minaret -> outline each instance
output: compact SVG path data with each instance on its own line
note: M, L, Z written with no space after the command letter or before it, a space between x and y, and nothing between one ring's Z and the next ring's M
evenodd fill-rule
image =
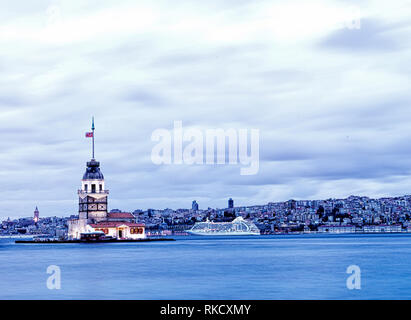
M94 121L93 117L92 126L92 132L85 135L93 138L92 147L92 157L91 161L87 162L87 166L86 171L83 176L81 190L78 191L79 197L79 219L86 219L88 223L92 223L102 221L107 219L107 200L109 191L105 189L105 184L104 177L100 169L100 163L94 159L94 132L95 130Z

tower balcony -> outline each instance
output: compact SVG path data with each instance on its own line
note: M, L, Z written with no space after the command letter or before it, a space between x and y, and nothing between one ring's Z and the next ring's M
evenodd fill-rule
M93 194L107 194L107 195L109 194L109 190L105 190L99 191L101 190L95 190L94 192L90 191L78 190L78 194L80 195Z

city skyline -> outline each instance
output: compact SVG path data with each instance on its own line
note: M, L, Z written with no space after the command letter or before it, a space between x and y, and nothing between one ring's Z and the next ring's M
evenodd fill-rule
M407 194L411 187L411 157L409 124L411 94L408 87L408 63L411 45L409 37L409 3L400 0L395 7L375 1L348 2L336 1L311 1L304 4L294 1L280 7L269 1L251 3L227 1L198 2L195 7L183 1L177 7L160 0L153 5L150 1L111 3L54 2L44 1L22 5L12 3L2 4L0 29L2 77L0 91L1 154L0 187L5 190L0 201L0 218L30 216L37 205L42 216L63 216L77 213L77 191L86 163L90 158L90 141L84 138L92 116L96 117L96 155L111 191L109 207L130 211L134 209L188 207L195 198L201 207L224 207L231 196L239 206L293 199L345 198L353 194L374 198ZM159 128L172 129L174 121L181 121L189 128L210 129L244 128L260 130L260 170L255 176L240 176L240 166L210 165L154 165L149 157L155 143L150 140L152 132ZM344 14L350 13L350 6L357 6L361 14L361 28L344 28Z
M193 231L193 226L197 223L198 232L206 232L203 227L209 225L200 223L210 221L215 223L240 222L246 220L248 225L247 230L255 234L252 230L254 225L262 235L284 234L323 233L411 233L411 195L399 196L401 197L374 199L366 197L353 196L343 199L293 200L282 202L273 202L245 207L241 206L234 207L230 197L226 208L214 209L199 209L196 201L192 201L192 208L181 208L177 210L168 209L161 209L137 210L131 213L116 209L109 212L96 208L93 201L87 200L85 209L85 202L79 199L80 208L79 215L74 215L63 217L39 217L38 207L34 212L34 217L25 217L17 219L9 219L1 221L0 237L20 234L33 235L46 234L50 236L77 238L82 228L102 228L105 234L110 233L114 236L121 238L124 228L142 227L150 234L186 235L189 230ZM90 196L106 196L95 192L89 192ZM134 237L144 236L144 232L134 233ZM124 235L128 237L133 237L133 232ZM85 182L92 183L90 179ZM104 184L104 179L99 182Z
M406 198L411 198L411 194L396 195L377 198L373 198L365 195L353 195L353 194L343 198L335 198L313 199L301 199L295 198L279 201L271 201L264 203L257 203L249 205L236 205L235 199L229 198L226 202L226 206L216 207L205 206L201 207L199 203L195 200L192 201L191 206L181 207L176 208L164 207L136 208L129 210L123 210L123 208L109 208L109 212L134 213L138 211L145 212L149 210L160 212L170 210L176 212L180 210L188 211L193 210L193 204L195 203L198 208L198 212L206 212L210 210L214 210L219 211L229 209L260 207L268 206L271 204L285 204L291 202L303 203L304 202L310 202L314 203L321 202L326 202L347 201L351 198L356 198L367 199L370 201L392 200ZM78 215L78 213L70 214L64 215L40 215L40 218L51 218L56 217L63 218L67 218ZM12 217L0 217L0 222L15 219L29 218L33 215L33 211L29 216L17 216L12 219ZM37 211L37 217L40 211L37 205L34 210L35 216ZM230 199L234 201L234 206L230 208L229 203Z

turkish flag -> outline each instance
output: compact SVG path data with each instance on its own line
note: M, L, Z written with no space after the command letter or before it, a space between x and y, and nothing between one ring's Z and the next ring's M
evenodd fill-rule
M93 136L93 132L88 132L85 134L86 138L92 138Z

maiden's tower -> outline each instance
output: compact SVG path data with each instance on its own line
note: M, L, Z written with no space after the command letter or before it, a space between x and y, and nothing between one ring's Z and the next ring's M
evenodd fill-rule
M111 237L119 239L138 239L145 238L145 226L135 222L134 216L130 213L123 212L119 213L108 213L108 198L109 192L105 187L105 180L100 168L100 163L95 159L94 150L95 127L93 119L91 132L86 133L86 138L92 138L92 159L87 163L86 170L81 181L81 188L78 192L79 200L79 206L78 219L74 219L69 221L68 235L69 239L79 239L88 234L99 232Z

